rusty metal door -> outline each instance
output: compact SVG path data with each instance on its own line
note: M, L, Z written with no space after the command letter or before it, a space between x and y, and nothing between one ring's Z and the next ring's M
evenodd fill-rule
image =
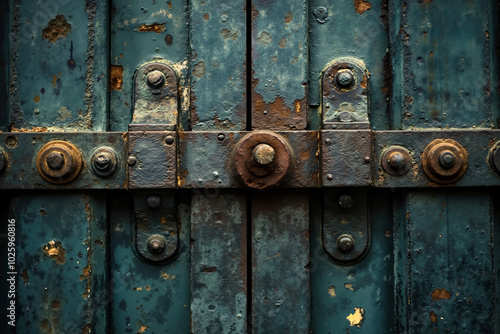
M0 3L0 37L2 41L0 88L3 93L0 115L0 308L2 333L441 333L499 333L498 187L500 183L500 153L498 63L498 2L491 0L331 0L138 1L134 0L11 0Z

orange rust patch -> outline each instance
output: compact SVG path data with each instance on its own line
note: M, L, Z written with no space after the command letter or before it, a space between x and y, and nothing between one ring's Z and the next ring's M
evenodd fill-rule
M437 318L436 314L432 311L430 313L430 319L432 323L437 323Z
M287 24L291 22L293 18L293 14L292 12L288 12L284 19L285 23L287 23Z
M367 76L365 75L363 75L363 80L364 81L360 82L360 85L361 87L366 89L367 87Z
M372 6L370 2L369 1L359 0L353 0L356 12L359 14L363 14L365 11L370 10Z
M174 275L170 275L163 271L161 273L161 277L165 280L170 280L170 281L176 278L176 276Z
M59 76L53 75L52 75L52 85L55 89L56 85L56 84L58 77Z
M208 20L210 16L209 15L208 13L204 13L203 18L204 20Z
M431 297L435 300L441 300L450 299L451 295L447 290L443 288L444 289L436 289L432 292Z
M141 25L137 30L141 32L155 32L158 34L159 34L166 30L165 25L165 23L160 24L156 23L154 23L150 25L145 24Z
M57 264L64 264L65 262L65 256L66 252L64 248L62 247L62 243L58 241L51 240L48 244L43 246L43 252L50 257L55 260Z
M145 289L148 291L150 291L150 286L145 286Z
M46 127L32 127L31 129L21 128L12 127L12 132L47 132L48 128Z
M57 15L56 18L49 21L48 26L42 30L42 37L50 41L48 42L55 42L59 38L65 38L67 34L71 31L71 26L65 19L64 15Z
M40 101L40 96L38 95L37 94L34 98L34 102L37 103Z
M167 3L170 10L172 10L172 6L171 2L169 2Z
M285 48L287 44L287 42L286 38L282 38L279 43L280 44L278 44L280 48Z
M111 65L110 74L110 90L114 91L118 91L122 90L123 86L123 77L124 69L122 65Z
M137 332L138 333L142 333L147 332L145 331L149 328L147 326L141 325L141 326Z

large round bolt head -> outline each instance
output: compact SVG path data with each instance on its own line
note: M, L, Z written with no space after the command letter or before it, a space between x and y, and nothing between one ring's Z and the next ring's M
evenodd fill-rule
M254 149L252 155L255 161L259 164L264 166L270 164L274 161L275 157L275 150L270 145L266 144L258 144Z
M57 152L51 152L47 157L47 165L53 170L60 170L64 165L64 157L61 153Z
M441 153L439 157L439 162L440 166L446 169L452 168L454 166L455 162L456 159L454 154L452 152L448 151L445 151Z
M406 160L403 154L399 152L393 152L390 156L388 161L392 168L393 167L395 169L400 169L404 167L406 163Z
M161 199L159 196L155 195L149 195L147 199L147 204L150 208L154 209L160 207L161 203Z
M148 242L148 248L150 252L154 254L158 254L162 252L165 248L165 243L164 238L158 235L156 235L151 237L150 238Z
M101 154L97 156L95 160L95 167L100 170L106 170L110 165L110 160L106 155L102 154Z
M351 70L342 70L337 73L336 78L336 84L339 88L346 89L350 88L353 85L354 81L354 76Z
M352 197L348 195L341 195L339 198L338 202L340 207L347 209L351 208L354 204Z
M348 235L341 235L337 240L337 248L340 252L344 253L348 253L351 252L354 248L354 241L352 237Z
M147 75L147 84L150 88L154 89L158 89L162 88L165 84L166 81L163 73L157 70L154 70Z

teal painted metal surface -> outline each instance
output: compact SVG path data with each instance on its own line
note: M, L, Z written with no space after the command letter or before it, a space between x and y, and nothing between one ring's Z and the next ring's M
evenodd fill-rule
M9 94L10 128L14 131L29 130L48 131L59 131L71 129L75 131L102 131L107 129L108 79L108 2L94 1L78 2L70 1L53 1L48 5L17 0L10 2L10 16L11 32L8 45L10 48L9 69L10 89Z

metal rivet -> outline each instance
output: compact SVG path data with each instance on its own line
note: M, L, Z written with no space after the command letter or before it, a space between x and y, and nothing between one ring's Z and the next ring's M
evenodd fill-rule
M150 88L155 89L159 89L164 86L166 81L163 73L157 70L154 70L147 75L147 84Z
M146 201L148 206L153 209L160 207L161 203L161 199L159 196L155 195L149 195Z
M331 174L327 174L326 178L327 178L328 181L332 181L333 179L333 175Z
M100 147L93 152L91 162L92 160L92 169L94 173L102 177L108 176L112 174L116 168L117 164L117 159L116 154L111 147Z
M102 171L108 169L110 165L110 160L106 155L102 154L101 154L96 157L95 162L94 164L96 168Z
M273 147L267 144L258 144L254 149L252 153L252 155L254 159L258 164L263 165L263 166L268 165L274 161L275 157L275 151Z
M348 253L351 252L354 248L354 241L352 237L348 235L341 235L337 240L337 248L340 252L344 253Z
M14 136L8 136L6 139L6 146L10 148L15 148L17 146L18 142L17 138Z
M439 162L440 166L446 169L448 169L452 168L455 164L456 159L454 154L450 151L445 151L441 153L439 157Z
M168 145L172 145L174 142L174 137L172 135L168 135L167 137L166 135L165 142Z
M325 144L327 145L331 145L332 141L330 138L326 138L328 139L325 139Z
M158 254L164 251L165 247L165 243L164 238L158 235L153 235L155 236L150 237L148 243L148 248L150 252L154 254Z
M61 153L57 152L52 152L46 157L47 165L53 170L60 170L64 165L64 157Z
M351 208L354 204L352 197L348 195L341 195L339 198L338 202L340 206L341 207L346 209Z
M404 167L403 166L406 164L406 160L403 154L399 152L393 152L390 156L388 160L389 164L395 169L399 169Z
M352 71L347 69L345 70L341 70L336 74L335 79L335 84L336 84L338 88L344 89L348 89L352 87L354 83L354 75Z
M220 141L224 141L225 137L226 136L222 133L221 133L217 135L217 139Z
M133 156L129 156L127 160L128 165L132 166L136 164L136 158Z
M368 156L367 155L364 159L365 164L366 163L370 163L371 162L371 158Z

